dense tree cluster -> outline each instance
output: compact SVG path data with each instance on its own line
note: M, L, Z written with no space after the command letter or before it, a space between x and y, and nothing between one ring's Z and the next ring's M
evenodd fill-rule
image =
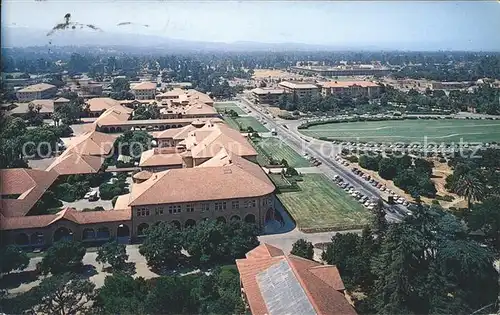
M364 168L371 170L377 171L382 178L392 180L396 186L415 197L420 196L435 197L437 191L431 179L433 163L423 158L413 158L407 155L399 157L391 156L387 157L383 157L379 155L374 156L364 155L359 156L359 165Z
M500 251L500 175L498 171L500 168L500 150L492 149L487 149L474 159L461 158L457 157L449 161L450 166L453 168L454 172L446 178L446 188L451 191L463 196L467 201L467 211L459 211L457 214L463 217L472 231L480 232L479 234L485 243L489 244L498 251Z
M67 136L70 131L66 125L61 125L57 127L45 125L29 129L23 119L10 116L4 116L0 114L0 168L6 168L27 167L26 161L27 157L40 157L53 155L58 149L59 138Z
M245 253L257 246L259 243L257 239L258 231L257 227L253 224L236 221L226 224L211 220L207 220L182 231L171 225L163 222L148 228L146 232L146 236L139 249L140 253L145 256L149 266L156 269L171 268L175 268L187 263L205 267L220 264L232 263L234 259L244 257ZM185 256L180 250L184 248L189 253L189 257Z
M149 280L118 274L106 277L103 287L97 290L97 295L94 305L95 311L102 314L115 314L120 313L143 314L235 314L244 313L244 306L240 295L239 276L235 266L223 266L216 269L209 274L196 274L181 276L164 276Z
M359 313L403 314L428 314L432 313L467 314L488 305L493 306L498 294L498 275L493 266L494 255L486 248L470 239L463 225L452 215L435 206L431 207L418 205L412 209L413 215L408 217L401 223L392 225L375 233L366 228L361 236L349 233L335 235L323 256L328 263L337 265L347 288L352 291L361 291L365 297L356 301L356 306Z

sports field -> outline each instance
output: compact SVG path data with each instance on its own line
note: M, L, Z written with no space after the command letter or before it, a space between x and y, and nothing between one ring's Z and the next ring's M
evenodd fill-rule
M341 140L369 142L403 142L407 143L414 142L423 142L426 136L428 141L440 143L459 143L461 139L465 142L491 142L500 140L500 121L490 120L473 120L451 119L449 120L408 120L365 122L358 122L336 123L312 126L307 129L302 129L299 131L308 136L319 138L324 137Z
M353 198L345 193L342 189L338 187L323 174L307 174L303 176L303 181L297 183L302 190L297 192L289 192L278 194L277 196L293 218L300 230L307 232L326 230L341 230L362 228L362 226L368 223L371 216L370 212L366 209Z
M217 111L217 112L222 113L226 110L233 110L239 115L245 115L246 113L238 106L234 103L225 102L223 103L216 103L215 102L214 107Z
M246 130L249 126L253 128L254 131L259 132L269 132L269 130L256 119L254 117L248 116L242 116L233 118L225 115L224 119L228 125L235 129L240 130L240 126L243 130Z
M309 162L281 140L276 138L271 137L269 138L262 138L255 141L255 145L260 154L262 149L267 155L278 161L285 159L291 167L297 168L302 167L307 167L311 166Z

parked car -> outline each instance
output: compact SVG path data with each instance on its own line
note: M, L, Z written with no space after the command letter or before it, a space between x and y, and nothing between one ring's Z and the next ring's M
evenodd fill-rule
M97 191L92 191L90 194L89 198L87 199L90 201L95 201L99 200L99 196Z

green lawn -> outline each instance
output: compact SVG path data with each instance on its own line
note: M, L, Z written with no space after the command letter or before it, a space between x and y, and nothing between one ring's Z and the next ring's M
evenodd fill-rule
M309 232L327 230L341 230L361 228L369 222L371 216L370 212L326 177L322 174L307 174L303 176L303 181L297 183L302 190L297 192L289 192L278 194L277 196L296 222L299 229L305 232Z
M257 148L260 154L263 151L267 153L267 155L278 161L284 159L288 162L291 167L297 168L304 167L308 167L312 165L306 159L300 155L285 143L279 139L271 137L272 138L263 138L256 140L254 144Z
M245 130L250 126L255 130L253 131L262 132L269 132L269 130L256 119L253 117L248 116L246 117L239 117L233 118L228 116L224 116L224 119L228 125L235 129L240 130L240 127L244 129Z
M223 103L216 103L215 102L214 107L219 113L223 113L226 109L229 110L233 110L239 115L244 115L246 114L239 106L234 103L225 102Z
M317 137L326 137L341 140L369 142L404 142L408 143L415 142L423 143L425 136L427 140L439 143L450 143L452 142L459 143L462 138L464 142L488 142L499 141L500 137L500 121L490 120L472 120L450 119L448 120L408 120L365 122L334 123L321 125L312 126L306 129L301 129L300 132L308 136Z

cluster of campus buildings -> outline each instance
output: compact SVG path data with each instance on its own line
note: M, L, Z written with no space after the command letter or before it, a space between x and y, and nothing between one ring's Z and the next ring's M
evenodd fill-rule
M252 98L256 104L265 104L274 105L278 103L282 95L286 94L298 97L299 98L320 96L325 97L331 95L347 94L354 97L365 97L374 98L380 95L381 87L379 84L368 81L329 81L316 83L299 81L295 82L289 81L283 81L278 84L277 88L257 88L252 90Z
M194 90L176 89L158 94L152 84L140 84L135 90L136 99L131 101L119 101L109 98L91 98L86 101L88 117L97 117L94 122L87 125L87 131L70 139L66 144L66 149L44 170L18 168L0 170L0 238L2 245L13 244L29 249L46 247L61 239L70 239L93 244L115 238L123 242L143 237L147 228L160 222L167 222L180 229L193 226L204 220L216 220L223 223L236 220L254 223L263 228L266 221L274 218L276 204L274 184L256 162L257 153L244 135L224 124L213 108L213 100L207 95ZM242 296L252 314L293 313L324 314L357 314L345 296L345 289L338 270L335 266L325 265L293 255L285 255L283 251L268 244L262 244L235 262L240 274ZM84 212L68 207L53 214L37 215L33 213L44 200L44 196L68 176L79 174L95 174L105 171L105 159L113 153L118 132L137 129L149 131L156 147L142 152L139 163L140 170L133 173L131 191L117 198L112 210ZM40 112L50 117L56 107L70 101L62 98L50 99L54 95L52 87L40 86L19 92L21 98L40 108ZM158 107L162 118L153 120L133 120L134 108L149 105ZM14 115L23 113L12 111Z
M87 131L81 135L71 138L65 149L46 170L22 169L1 169L1 186L0 228L3 242L28 247L44 247L63 237L67 237L86 242L101 241L115 237L124 237L128 240L141 237L148 226L165 220L179 228L194 225L202 220L215 219L224 222L232 220L242 220L255 223L262 227L266 219L274 216L275 199L274 194L275 186L256 162L257 152L240 132L228 127L214 113L213 102L209 96L194 90L173 90L156 96L155 100L165 118L154 120L131 120L134 106L150 100L136 100L125 103L105 98L95 98L88 100L91 113L100 114L94 122L86 125ZM122 132L131 129L147 130L153 136L155 147L142 153L139 164L140 172L134 174L132 187L129 194L119 196L112 210L92 212L83 212L68 208L51 215L30 215L39 200L43 199L44 194L67 176L78 174L95 174L104 171L105 158L113 153L116 135L111 132Z

